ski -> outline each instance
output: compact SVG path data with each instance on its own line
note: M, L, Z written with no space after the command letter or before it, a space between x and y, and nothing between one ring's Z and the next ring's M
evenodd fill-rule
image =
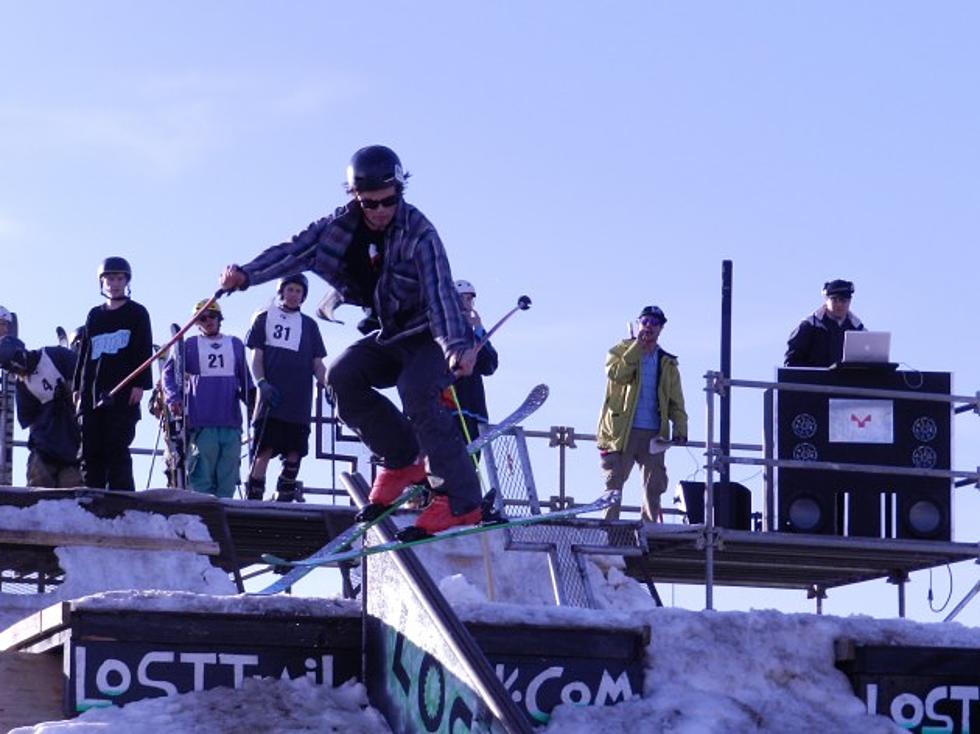
M363 557L387 552L396 551L421 545L503 529L526 526L559 520L606 509L618 501L618 493L610 492L590 503L539 515L524 516L510 519L505 522L466 526L413 540L403 541L397 540L380 544L338 552L331 555L318 555L318 557L284 562L283 565L310 568L357 560Z
M356 524L308 557L297 561L289 561L270 554L263 554L262 559L271 565L280 566L293 566L291 572L257 594L273 594L284 590L295 583L319 565L310 562L339 553L362 537L371 527L407 501L410 498L404 495L376 521L369 523ZM548 399L549 391L548 385L540 384L533 388L520 406L499 423L495 424L467 446L467 453L473 454L483 449L490 443L504 433L520 423L537 410Z
M186 489L186 442L185 419L184 415L174 415L170 413L169 408L165 408L166 412L165 432L167 449L166 458L166 471L169 487L179 489ZM184 362L184 344L180 334L180 326L172 323L171 328L172 338L175 339L170 357L174 362L174 376L185 410L186 408L186 392Z
M66 348L70 347L67 333L62 326L56 326L56 335L59 346Z
M375 520L361 523L355 523L318 550L303 560L312 560L324 557L329 557L345 549L363 536L374 526L382 521L408 502L421 496L425 489L424 485L414 485L405 492ZM272 595L285 591L314 570L317 566L295 566L287 573L270 585L256 592L251 592L252 595ZM294 563L272 554L263 554L261 559L273 566L290 566Z
M544 384L539 384L533 388L519 407L504 419L490 427L467 446L468 453L472 454L482 450L490 443L504 433L520 423L542 406L549 396L549 387Z

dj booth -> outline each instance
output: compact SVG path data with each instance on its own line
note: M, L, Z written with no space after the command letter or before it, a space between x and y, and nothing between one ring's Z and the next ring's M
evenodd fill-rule
M868 466L867 471L820 468L779 467L777 479L777 518L779 531L880 538L952 540L952 479L924 475L927 470L951 470L952 403L922 398L926 394L951 395L951 373L940 372L895 371L887 369L831 369L789 368L778 370L778 383L845 389L841 392L801 392L788 387L777 390L777 456L780 461L806 462L815 461ZM847 387L902 393L886 397L868 397L846 393ZM891 474L887 467L898 467L913 471Z

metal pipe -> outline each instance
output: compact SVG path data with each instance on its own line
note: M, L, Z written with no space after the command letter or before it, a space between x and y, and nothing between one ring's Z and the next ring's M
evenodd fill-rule
M720 362L722 378L727 381L731 378L732 360L732 260L723 260L722 267L721 333ZM731 391L727 389L721 392L720 401L720 442L719 447L721 455L728 455L730 451L731 405ZM729 466L726 462L720 468L720 480L723 491L727 491L727 485L729 481Z
M972 396L967 397L937 393L920 393L881 389L839 386L828 386L797 383L771 382L735 379L721 381L723 386L765 389L771 388L793 392L827 393L835 395L853 395L862 397L885 398L913 401L922 401L952 403L965 402L974 403L976 399Z
M705 607L708 611L713 609L714 553L714 450L713 424L714 420L714 390L716 382L717 373L709 372L705 374L706 382L705 391L707 396L706 403L706 479L704 521L706 564L706 572Z
M769 461L774 460L775 453L774 448L774 391L770 389L764 392L763 401L764 422L763 431L763 450L764 458ZM764 471L764 528L767 532L776 530L778 523L775 512L775 474L773 465L767 464Z
M930 469L884 465L859 464L839 462L809 461L782 459L761 459L742 457L719 457L717 461L732 464L763 466L798 469L813 469L831 471L853 471L874 474L898 475L946 479L961 477L970 479L969 485L980 480L980 473L961 470L948 470Z

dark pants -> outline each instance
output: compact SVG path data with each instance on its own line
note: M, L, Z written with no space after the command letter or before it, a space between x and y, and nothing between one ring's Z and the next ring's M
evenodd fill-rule
M135 485L129 448L135 436L135 428L140 416L138 409L112 410L103 408L84 413L82 424L82 472L86 486L91 488L135 491Z
M327 381L334 399L338 416L388 468L399 468L409 465L420 453L427 456L430 482L435 491L448 495L452 512L458 515L475 509L480 503L480 485L472 463L467 454L456 417L442 406L440 395L450 380L443 352L427 332L384 345L379 345L372 335L349 346L330 366ZM376 389L397 387L405 414Z

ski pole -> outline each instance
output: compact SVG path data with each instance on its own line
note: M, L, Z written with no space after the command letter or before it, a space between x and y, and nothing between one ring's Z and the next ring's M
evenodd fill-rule
M152 480L152 476L156 458L159 452L159 448L161 437L163 430L163 423L161 419L158 423L158 430L151 458L151 461L147 477L147 480L145 489L149 490Z
M95 408L101 408L118 393L127 386L158 358L184 335L204 312L213 305L218 298L227 292L223 289L218 289L211 298L204 303L194 314L189 321L166 342L159 350L147 359L122 380L96 403Z
M492 566L490 559L489 545L486 537L481 537L481 547L484 564L484 570L487 581L488 598L493 602L496 598L495 584ZM456 409L467 445L473 441L465 420L464 414L454 386L450 384L449 391ZM484 488L483 480L477 455L474 452L471 456L482 492Z
M516 306L509 311L490 329L480 341L477 346L477 352L487 343L495 332L515 313L519 310L529 310L531 303L531 299L526 295L519 296L519 298Z
M526 295L519 296L519 298L516 306L509 311L502 317L494 325L475 346L475 352L479 353L488 342L493 335L511 316L519 310L529 310L531 303L531 299ZM453 371L453 379L458 379L462 374L457 371Z

